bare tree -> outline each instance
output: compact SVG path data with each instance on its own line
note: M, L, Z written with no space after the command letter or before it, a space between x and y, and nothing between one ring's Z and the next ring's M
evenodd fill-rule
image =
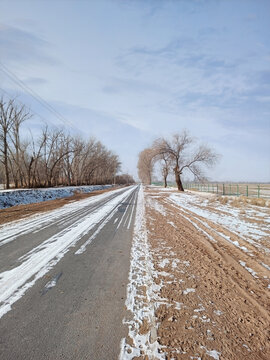
M164 182L164 187L167 188L167 178L171 169L172 165L172 160L170 156L170 155L163 153L161 154L160 154L159 158L161 165L161 171Z
M9 159L9 146L8 141L9 133L14 123L15 119L15 101L13 100L5 101L2 97L0 100L0 149L1 161L4 167L5 177L5 181L6 189L10 189L10 179L9 174L10 176Z
M130 175L125 173L126 174L117 175L115 180L116 184L123 185L127 185L134 184L135 182L134 178Z
M121 164L118 156L106 148L101 142L91 137L88 141L78 137L72 137L63 130L55 128L50 128L46 125L42 130L36 140L31 133L31 139L21 139L20 132L20 128L24 121L31 116L24 106L17 106L15 99L6 101L2 98L0 101L0 174L2 178L4 174L6 188L9 188L11 183L14 182L15 187L21 186L36 187L62 185L85 185L113 183Z
M200 180L204 179L203 166L210 167L216 163L218 159L218 155L211 149L205 145L201 145L193 150L191 147L196 141L184 130L181 134L174 134L171 140L169 140L162 138L158 139L154 142L154 146L157 151L160 155L169 156L171 160L173 165L173 169L175 176L175 180L179 191L184 191L183 185L181 180L181 176L185 170L189 170L193 174L195 178Z
M19 185L19 180L22 187L23 182L23 175L21 154L22 154L20 135L20 128L23 122L31 118L31 114L29 110L26 109L24 105L20 106L16 105L14 113L14 120L11 127L10 136L12 147L10 147L10 151L11 157L13 161L14 167L11 163L11 168L15 167L14 168L13 175L15 186L16 189Z
M138 170L138 175L142 183L150 185L152 181L152 175L154 164L154 159L156 154L154 149L152 148L147 148L140 152L137 166Z

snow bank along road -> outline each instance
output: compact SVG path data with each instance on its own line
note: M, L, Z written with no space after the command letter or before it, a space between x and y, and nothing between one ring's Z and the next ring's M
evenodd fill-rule
M84 193L89 193L98 190L108 189L113 185L94 185L92 186L75 186L55 188L29 189L18 189L0 190L0 209L8 208L16 205L27 204L39 203L43 201L52 200L68 197L73 195L77 192Z
M114 359L118 358L120 340L126 335L122 323L125 310L126 287L128 279L129 259L138 190L137 185L116 190L79 201L49 212L4 225L0 229L0 359Z

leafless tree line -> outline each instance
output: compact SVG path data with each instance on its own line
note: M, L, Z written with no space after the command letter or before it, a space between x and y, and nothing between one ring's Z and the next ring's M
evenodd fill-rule
M179 191L184 191L181 177L185 171L189 171L193 175L195 179L201 181L205 180L204 167L211 167L215 165L219 157L217 153L209 147L202 144L196 147L196 140L192 137L185 130L180 133L174 134L171 139L161 138L156 139L150 147L145 149L139 154L138 165L137 165L139 177L144 184L151 184L153 171L155 163L159 162L161 166L161 170L164 182L164 186L167 187L167 177L171 172L174 174L176 183Z
M122 175L117 175L115 179L115 183L121 185L127 185L135 183L135 182L132 176L128 174L120 174Z
M9 189L12 183L15 187L46 187L64 185L87 185L111 183L115 182L117 172L120 170L120 164L119 157L108 149L99 141L93 138L86 141L80 137L72 137L63 130L44 126L37 139L30 135L30 139L21 139L21 125L33 115L22 105L18 105L15 100L7 100L0 98L0 168L6 188ZM134 181L131 177L130 182Z

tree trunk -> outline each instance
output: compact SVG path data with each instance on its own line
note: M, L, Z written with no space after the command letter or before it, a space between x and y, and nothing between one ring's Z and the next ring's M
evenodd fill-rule
M167 177L165 174L164 179L164 188L167 188Z
M152 180L151 173L149 173L148 176L148 184L146 185L151 185L152 184Z
M180 176L180 173L177 171L175 171L175 178L178 190L180 191L184 191L184 190Z
M18 177L18 173L16 170L16 173L14 175L14 184L16 185L14 185L17 190L19 182Z
M32 156L31 158L30 163L27 170L28 182L28 188L31 188L31 171L32 165L34 160Z
M6 134L4 134L4 161L5 175L5 179L6 187L4 188L9 189L10 187L9 179L9 175L8 158L8 147L7 143Z
M15 168L16 168L14 181L15 183L15 188L18 188L19 180L20 171L19 162L19 132L19 128L16 128L15 135L15 149L16 161Z

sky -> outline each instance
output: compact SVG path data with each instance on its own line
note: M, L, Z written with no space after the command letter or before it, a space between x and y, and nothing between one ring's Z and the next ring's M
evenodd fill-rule
M221 155L218 165L206 173L211 181L245 181L270 182L270 0L151 0L35 0L30 1L0 0L0 94L7 96L17 96L17 100L27 105L35 113L27 125L34 134L46 122L55 126L64 127L72 134L78 134L87 139L93 135L121 157L123 172L128 172L137 177L138 152L151 145L154 138L170 136L185 129L201 143L207 144ZM61 121L20 87L2 69L7 69L61 114L65 120Z

